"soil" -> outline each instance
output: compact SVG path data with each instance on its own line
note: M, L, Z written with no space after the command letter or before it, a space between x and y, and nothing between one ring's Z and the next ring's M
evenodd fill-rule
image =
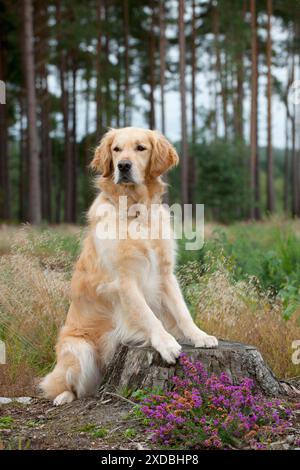
M22 404L15 401L0 405L0 449L36 450L65 449L77 450L81 449L98 450L139 450L155 448L140 421L131 411L133 407L132 403L128 402L124 398L120 399L113 397L109 398L106 394L103 399L84 399L59 407L54 407L51 402L38 398L33 398L29 404ZM292 400L286 404L294 410L293 427L287 430L286 435L282 436L271 443L269 449L274 450L280 450L299 449L300 435L300 410L295 409L296 400Z
M0 405L0 449L46 449L100 449L105 450L120 449L124 450L135 449L149 449L148 443L144 439L144 433L139 432L139 420L130 414L133 406L124 400L107 399L102 401L94 399L79 400L61 407L54 407L52 403L46 400L35 398L27 405L15 402ZM136 437L131 435L133 429L137 432Z

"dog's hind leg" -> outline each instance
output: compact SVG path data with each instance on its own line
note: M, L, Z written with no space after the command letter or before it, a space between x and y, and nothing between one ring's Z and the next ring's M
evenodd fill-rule
M40 385L45 397L54 400L54 404L58 405L71 402L76 398L81 398L87 396L91 396L95 394L100 382L100 372L95 351L92 345L83 339L79 338L66 337L60 346L58 352L57 363L53 371L46 376L42 381Z

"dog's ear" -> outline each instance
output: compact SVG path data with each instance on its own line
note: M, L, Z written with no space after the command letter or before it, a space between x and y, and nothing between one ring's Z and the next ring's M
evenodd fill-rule
M111 147L115 133L115 129L110 129L103 137L100 142L95 151L93 159L90 165L92 169L102 174L102 176L106 177L110 175L112 171L112 156Z
M155 178L161 175L171 168L177 165L179 161L179 157L176 150L171 144L160 132L156 131L150 131L152 139L152 152L150 166L150 176Z

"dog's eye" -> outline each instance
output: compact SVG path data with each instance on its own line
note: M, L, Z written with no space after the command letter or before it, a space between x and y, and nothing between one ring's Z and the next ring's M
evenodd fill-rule
M121 150L118 146L114 147L113 151L114 150L116 152L120 152Z
M138 145L136 149L139 151L142 151L147 150L145 149L147 148L142 145Z

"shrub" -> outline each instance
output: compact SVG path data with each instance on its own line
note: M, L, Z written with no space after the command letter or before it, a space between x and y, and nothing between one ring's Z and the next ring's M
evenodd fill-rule
M180 358L180 362L182 369L182 376L175 376L171 379L174 385L174 390L158 395L153 394L145 398L141 404L141 411L149 420L148 432L152 434L152 440L164 447L182 449L215 449L235 447L248 447L256 449L265 449L269 441L274 440L274 436L282 434L291 424L291 417L292 413L279 399L268 399L255 392L253 381L247 377L238 385L233 385L230 377L226 374L208 376L202 364L198 361L193 362L183 353Z

